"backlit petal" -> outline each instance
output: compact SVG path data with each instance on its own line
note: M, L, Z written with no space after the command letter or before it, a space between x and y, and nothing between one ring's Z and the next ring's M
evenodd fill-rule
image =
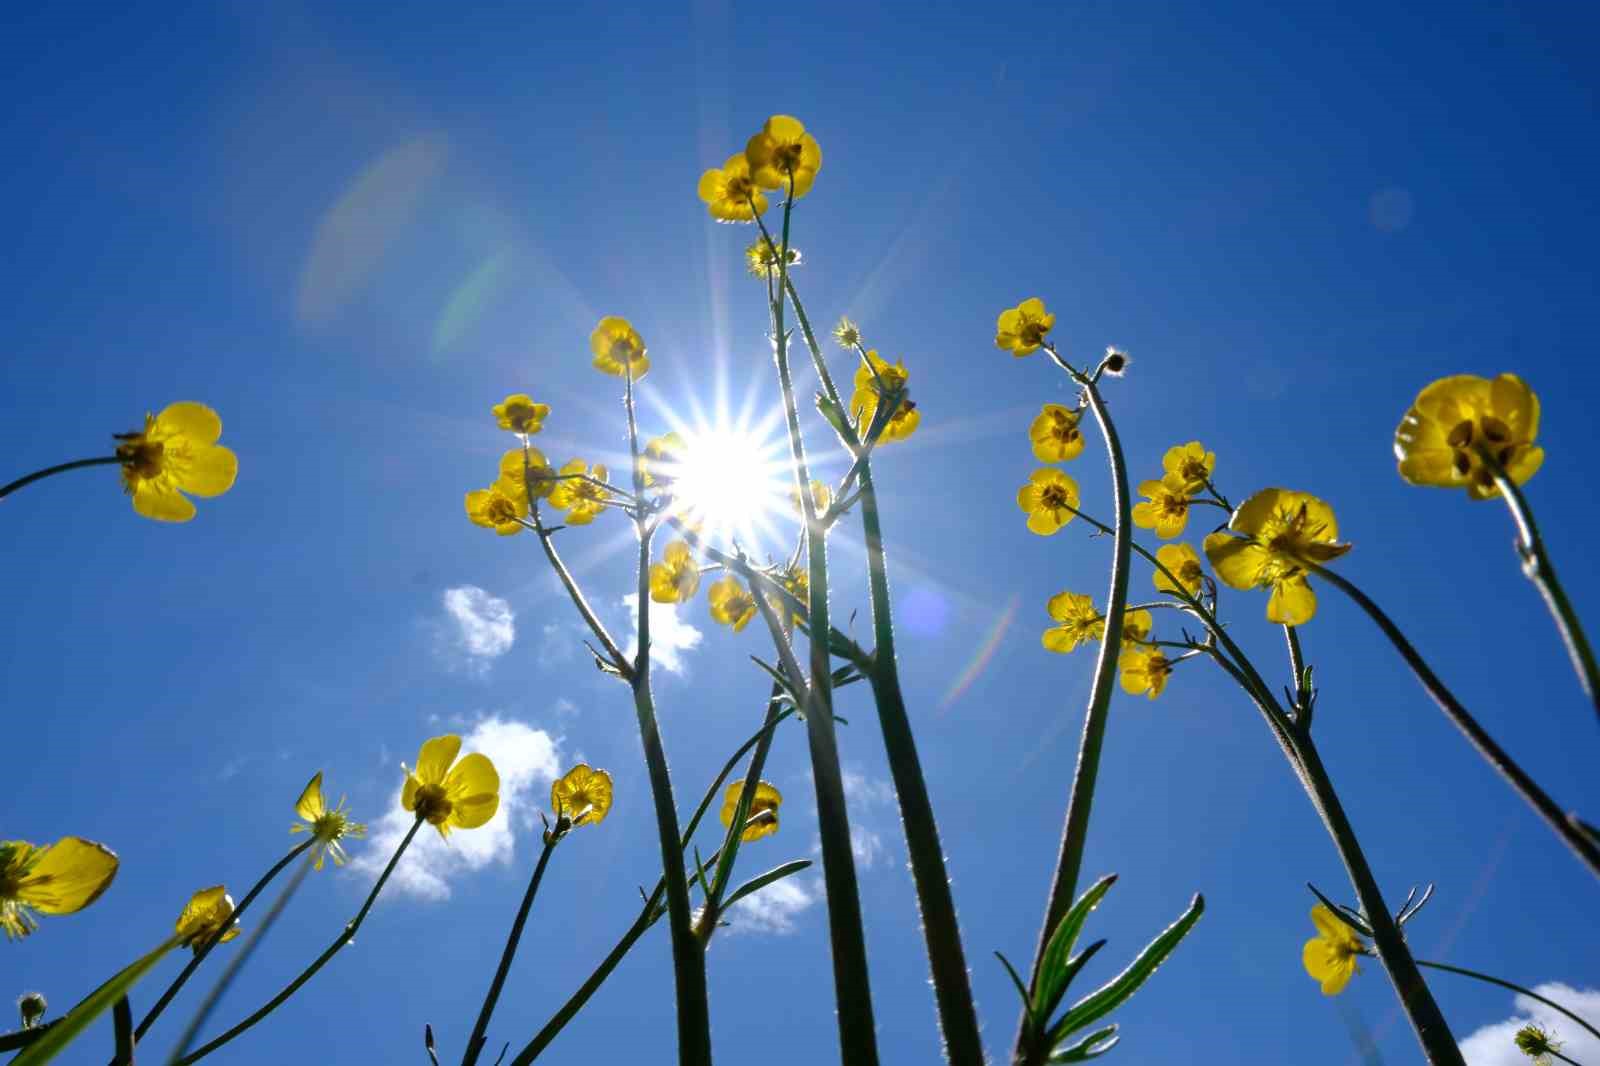
M440 784L445 782L447 772L459 753L461 745L461 737L451 734L428 739L421 747L413 774L421 784Z
M157 435L162 438L180 435L195 444L213 444L219 439L222 429L222 423L217 413L205 405L194 402L177 402L166 407L156 418Z
M296 814L305 821L314 822L326 813L325 799L322 790L322 772L318 771L305 787L295 805Z
M102 845L79 837L69 836L42 850L44 854L36 859L16 890L16 899L45 914L69 914L88 906L108 887L118 870L119 860L111 850Z
M230 449L217 445L195 447L177 482L183 491L204 497L214 497L226 492L235 484L238 468L237 456Z

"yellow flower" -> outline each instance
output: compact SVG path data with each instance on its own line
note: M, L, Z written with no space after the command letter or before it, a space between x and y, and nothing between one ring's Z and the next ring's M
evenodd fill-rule
M809 190L822 163L820 145L799 120L787 115L774 115L767 120L761 132L749 139L745 155L754 181L765 189L786 189L792 176L794 199L804 196Z
M892 364L879 357L875 349L866 352L866 364L859 366L854 375L851 409L859 431L865 433L870 426L880 403L892 392L899 392L900 399L881 432L879 441L885 443L910 437L920 423L920 413L905 391L910 376L902 360Z
M1477 452L1480 447L1486 450L1514 484L1522 485L1539 470L1545 454L1535 443L1541 410L1538 397L1517 375L1506 373L1492 380L1470 375L1459 375L1437 380L1422 390L1396 430L1394 447L1401 477L1411 484L1444 487L1466 487L1471 499L1486 499L1499 494L1491 473Z
M1011 351L1015 357L1024 357L1039 349L1055 321L1055 315L1046 311L1044 303L1037 297L1024 300L1017 307L1008 309L1000 313L997 323L996 346L1002 349Z
M492 818L498 807L499 776L490 759L481 753L472 753L456 762L462 739L455 735L445 735L427 740L420 749L415 770L408 769L402 793L402 807L435 826L442 837L448 838L450 828L470 829L480 827Z
M1141 644L1149 641L1153 627L1153 620L1149 610L1125 610L1123 614L1123 624L1121 642L1124 647L1135 644Z
M704 171L698 183L698 197L707 204L709 215L720 222L749 222L766 211L768 204L766 196L755 184L746 155L741 153L730 156L722 168L711 168Z
M550 409L548 405L534 402L528 394L515 394L507 396L503 402L493 406L492 411L500 428L521 434L530 434L539 432Z
M613 785L611 776L607 771L592 769L587 765L580 763L551 785L551 809L559 817L567 817L574 827L589 824L598 824L604 820L612 805Z
M729 625L735 633L741 631L756 615L758 610L754 597L731 573L708 587L708 600L711 617L719 624Z
M1153 700L1161 694L1171 673L1173 665L1160 650L1134 644L1124 646L1119 660L1120 682L1124 691L1134 695L1143 694Z
M842 347L848 350L853 350L863 343L860 327L848 317L841 317L838 323L833 329L832 334L836 342Z
M697 590L700 582L700 573L687 542L683 540L672 540L664 549L662 562L651 565L649 574L651 600L662 603L684 603L691 599Z
M809 483L809 489L816 514L821 515L827 511L832 501L831 490L827 485L816 479L811 479ZM802 497L798 489L790 489L789 494L790 501L795 513L803 515L803 502Z
M183 492L206 498L221 495L233 486L237 473L237 458L231 450L217 444L223 426L215 410L195 402L177 402L153 416L147 414L143 431L118 435L117 458L122 461L121 471L125 491L131 496L134 509L143 516L161 521L180 522L191 520L197 509Z
M1085 440L1079 426L1082 412L1057 404L1044 404L1040 413L1031 424L1029 431L1034 456L1041 462L1061 462L1073 459L1081 454L1085 446Z
M1199 595L1204 579L1203 571L1198 553L1187 543L1161 545L1157 550L1155 558L1175 576L1180 586L1191 595ZM1178 587L1158 570L1153 573L1153 579L1156 589L1163 592L1178 592Z
M1176 477L1170 474L1159 480L1146 480L1139 485L1139 492L1149 499L1132 506L1132 518L1137 527L1153 529L1160 538L1167 539L1181 535L1189 517L1190 499L1183 483Z
M1555 1040L1553 1033L1534 1023L1528 1023L1514 1032L1513 1039L1514 1046L1531 1059L1536 1066L1551 1066L1564 1044Z
M195 892L184 908L175 924L175 930L179 940L179 946L188 947L198 954L218 930L227 927L217 942L228 942L240 935L241 929L233 918L234 904L223 885L215 885Z
M677 475L687 445L676 431L672 431L647 441L640 457L640 465L644 475L643 480L646 487L669 482Z
M69 835L50 845L37 846L24 841L0 841L0 927L9 939L25 937L37 928L32 911L54 916L75 913L92 903L107 889L118 870L119 860L111 850L100 844Z
M1319 934L1305 943L1303 950L1303 964L1309 976L1320 982L1322 994L1330 996L1339 994L1358 970L1357 958L1368 951L1363 942L1353 929L1338 917L1324 904L1318 903L1311 909L1311 918Z
M348 859L341 842L345 838L363 838L368 826L352 821L345 812L345 800L342 796L337 808L328 809L322 789L322 772L318 771L303 790L295 805L296 814L303 820L291 826L291 833L310 832L313 837L312 849L316 855L315 869L322 870L326 856L331 856L336 865L343 865Z
M539 499L548 497L556 487L555 472L539 449L528 446L507 451L500 461L498 480L506 483L515 491L519 490L526 496L531 488L532 498Z
M570 525L591 524L610 499L610 494L602 487L577 475L583 475L604 483L609 473L604 465L596 464L591 468L581 459L572 459L558 471L563 480L557 481L549 496L551 506L566 512L564 521Z
M1089 642L1101 639L1104 629L1103 618L1094 607L1090 596L1064 591L1051 597L1047 604L1048 614L1059 624L1044 631L1041 640L1047 650L1059 653L1068 653Z
M773 834L779 829L778 810L784 798L776 787L764 780L758 781L751 800L745 827L740 836L741 842L750 842ZM731 827L744 781L735 781L728 786L720 813L720 820L724 827Z
M767 237L763 236L747 248L745 253L748 272L755 277L764 279L777 280L780 273L779 266L781 247L774 245ZM790 269L803 263L801 251L791 245L787 254L787 264Z
M1238 537L1221 531L1207 536L1202 547L1219 577L1229 586L1240 589L1271 587L1266 617L1275 624L1300 625L1314 617L1317 599L1307 580L1304 562L1325 563L1346 553L1351 545L1337 543L1338 530L1331 506L1309 494L1271 487L1255 494L1237 508L1228 526Z
M1175 480L1187 494L1192 496L1202 491L1208 483L1215 467L1216 458L1215 453L1207 452L1201 442L1193 441L1186 444L1170 448L1163 457L1163 465L1166 477Z
M1030 515L1026 524L1030 531L1040 535L1051 535L1073 519L1080 498L1077 484L1071 477L1053 468L1041 468L1032 474L1028 483L1018 491L1017 499L1019 507Z
M791 617L794 623L803 623L805 619L805 612L809 610L809 576L805 569L797 567L774 575L783 588L798 601L799 607L793 610ZM780 618L791 607L788 601L777 595L769 595L769 602Z
M616 316L607 316L600 320L590 338L594 366L605 374L621 377L631 371L633 380L637 381L647 374L650 365L642 338L627 319Z
M465 509L470 522L487 528L493 528L500 536L519 534L524 528L520 521L530 512L519 469L516 480L502 476L487 488L465 494ZM517 455L520 464L521 456L520 451Z

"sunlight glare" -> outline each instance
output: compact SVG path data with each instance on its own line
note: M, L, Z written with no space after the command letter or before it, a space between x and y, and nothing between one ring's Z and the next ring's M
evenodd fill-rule
M786 455L771 441L747 429L724 425L684 431L685 451L674 472L680 512L687 523L703 523L705 534L714 541L734 540L748 548L775 532L775 523L793 511L790 503L791 479Z

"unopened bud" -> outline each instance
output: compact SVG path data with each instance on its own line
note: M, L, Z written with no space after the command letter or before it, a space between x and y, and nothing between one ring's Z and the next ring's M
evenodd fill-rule
M47 1000L40 992L27 992L18 998L17 1003L23 1029L33 1029L44 1016L48 1008Z

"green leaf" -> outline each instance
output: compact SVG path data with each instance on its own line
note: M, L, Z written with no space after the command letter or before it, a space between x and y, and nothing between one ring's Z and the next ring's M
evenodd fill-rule
M1352 912L1350 908L1340 904L1335 903L1322 893L1311 883L1307 881L1307 887L1329 910L1334 916L1357 932L1369 937L1373 936L1372 930L1359 915Z
M1021 999L1027 1022L1030 1031L1036 1030L1038 1024L1025 986L1017 972L1007 958L1000 951L994 951L995 955L1011 978Z
M811 860L793 860L753 878L732 892L723 906L724 911L739 900L775 882L805 869L812 865Z
M845 414L842 408L822 393L818 393L816 397L816 405L820 414L841 438L848 438L847 424Z
M49 1028L45 1035L32 1043L11 1061L10 1066L39 1066L50 1061L95 1020L119 1000L179 942L175 936L113 976Z
M1041 957L1033 989L1032 1007L1039 1016L1047 1018L1053 1014L1077 970L1069 970L1069 959L1076 941L1090 913L1104 897L1118 877L1113 874L1105 876L1085 891L1062 918L1049 940Z
M1046 1061L1050 1063L1073 1063L1087 1061L1108 1052L1121 1041L1117 1033L1118 1026L1114 1024L1096 1031L1069 1047L1058 1046Z
M1051 1043L1059 1043L1068 1035L1103 1017L1127 1000L1155 971L1194 926L1204 911L1204 898L1197 893L1190 905L1179 919L1156 937L1125 970L1099 989L1075 1004L1050 1031Z

